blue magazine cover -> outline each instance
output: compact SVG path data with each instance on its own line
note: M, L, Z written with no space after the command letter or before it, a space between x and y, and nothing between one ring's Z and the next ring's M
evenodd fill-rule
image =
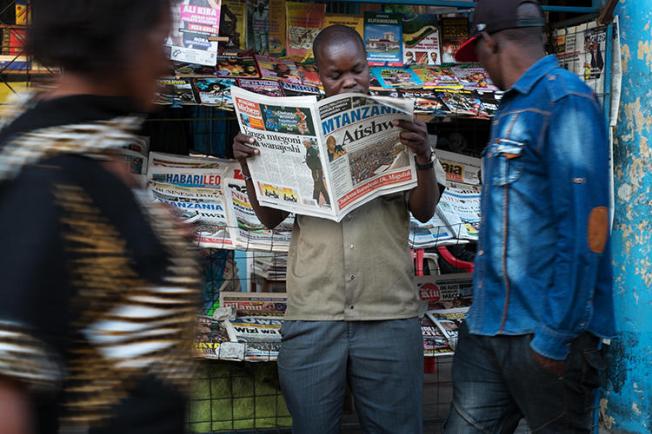
M422 87L423 83L415 73L414 71L406 67L371 67L371 74L384 89L401 89Z
M368 60L371 65L381 66L384 65L402 65L403 61L403 46L402 23L402 16L397 14L390 14L374 12L365 12L365 27L364 36L365 44L368 54Z

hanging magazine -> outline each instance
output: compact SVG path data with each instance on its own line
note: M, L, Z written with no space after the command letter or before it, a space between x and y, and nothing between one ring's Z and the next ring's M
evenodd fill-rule
M384 66L382 65L397 66L402 65L403 61L403 55L402 46L403 42L402 29L402 19L401 15L372 12L365 13L365 21L364 40L368 55L368 60L371 65Z
M250 159L249 166L259 202L263 205L305 215L340 221L348 212L380 196L407 190L416 187L416 172L413 154L400 141L400 128L394 127L392 120L413 120L413 100L372 97L359 94L343 94L319 101L314 97L298 97L272 98L254 94L234 86L232 94L241 131L257 140L252 144L260 150L260 156Z
M202 65L215 66L217 59L217 43L216 38L219 32L220 14L220 0L185 0L173 9L174 17L174 28L167 45L170 49L170 58L175 61L193 63Z
M459 48L469 37L468 21L466 17L446 17L441 19L442 49L442 63L455 63L454 55Z
M386 89L407 88L417 88L422 86L423 84L419 78L410 68L398 67L372 67L371 73L378 81L382 87Z
M404 44L403 49L404 65L437 65L441 64L440 39L439 30L436 15L420 14L412 17L411 19L403 21L403 32Z
M314 40L323 27L326 8L326 4L314 3L305 3L287 2L286 6L287 8L287 56L295 59L299 61L304 61L313 58L312 45Z

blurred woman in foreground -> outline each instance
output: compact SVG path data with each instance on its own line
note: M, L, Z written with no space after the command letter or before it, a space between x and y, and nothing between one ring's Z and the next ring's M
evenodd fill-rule
M27 43L36 62L64 70L53 89L17 96L5 114L0 132L0 376L0 432L4 434L78 433L177 433L185 431L185 387L191 373L189 360L197 278L193 255L168 210L147 204L127 166L113 151L130 143L141 126L142 114L151 109L158 78L169 71L163 44L171 29L170 0L33 0L33 23Z

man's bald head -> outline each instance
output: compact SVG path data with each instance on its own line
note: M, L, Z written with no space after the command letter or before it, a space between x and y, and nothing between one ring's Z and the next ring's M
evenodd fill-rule
M360 35L352 28L342 25L332 25L322 30L315 39L313 43L313 51L316 63L319 65L319 61L323 50L328 47L336 45L342 45L354 43L358 45L366 55L365 45Z

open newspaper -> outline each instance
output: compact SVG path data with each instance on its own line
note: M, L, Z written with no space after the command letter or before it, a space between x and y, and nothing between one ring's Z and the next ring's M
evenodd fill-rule
M410 189L416 186L416 172L413 154L400 142L399 135L401 130L393 125L392 120L413 120L413 101L344 93L318 102L315 96L282 98L263 96L233 86L232 96L242 132L254 138L261 155L248 162L259 202L263 205L295 213L339 221L350 211L380 196Z

